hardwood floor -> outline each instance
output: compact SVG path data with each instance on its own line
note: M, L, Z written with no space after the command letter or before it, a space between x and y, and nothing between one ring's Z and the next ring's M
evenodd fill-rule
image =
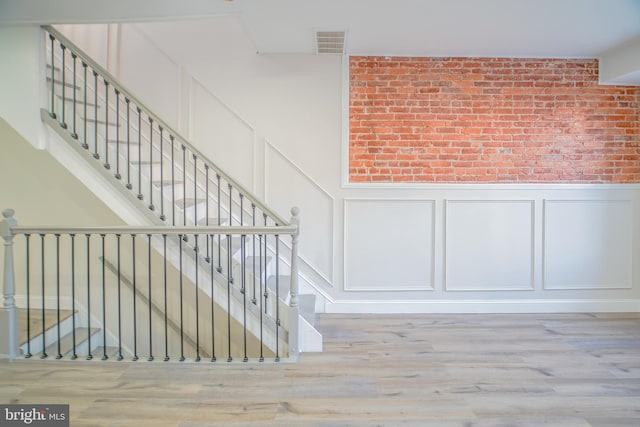
M0 361L0 402L5 403L70 403L72 426L409 426L436 427L640 427L640 313L629 314L422 315L319 315L318 326L325 336L325 352L303 354L298 363L230 364L225 362L192 364L153 362L64 362L32 360Z

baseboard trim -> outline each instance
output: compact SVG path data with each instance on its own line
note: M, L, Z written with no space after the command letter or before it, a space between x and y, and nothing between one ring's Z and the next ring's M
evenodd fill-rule
M569 313L592 312L640 312L640 299L592 300L565 299L563 300L490 300L426 301L379 301L355 300L327 302L325 306L325 313L389 314L417 314L421 313L430 314L466 314L479 313L486 314L539 313Z

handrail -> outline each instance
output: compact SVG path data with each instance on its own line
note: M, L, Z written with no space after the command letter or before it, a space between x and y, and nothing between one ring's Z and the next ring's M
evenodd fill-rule
M49 24L41 27L61 42L66 47L72 50L80 59L102 75L102 77L108 79L110 85L115 87L149 116L156 123L168 131L184 145L201 159L206 161L209 167L212 167L218 174L242 193L250 197L252 202L265 213L274 219L278 224L288 224L288 222L258 199L254 194L246 189L229 175L213 163L178 132L163 120L156 115L129 90L120 84L115 76L114 76L92 59L81 49Z
M133 234L182 235L200 234L221 235L294 235L297 231L297 226L274 226L262 227L240 226L204 226L194 227L130 226L82 227L68 227L46 226L31 227L25 226L16 226L11 228L12 234L99 234L103 233L108 234Z

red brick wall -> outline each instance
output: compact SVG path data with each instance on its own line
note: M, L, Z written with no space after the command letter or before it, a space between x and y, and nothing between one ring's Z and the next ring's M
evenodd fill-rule
M640 183L640 88L598 85L598 60L468 58L350 57L350 123L349 174L351 182L429 182L546 183Z

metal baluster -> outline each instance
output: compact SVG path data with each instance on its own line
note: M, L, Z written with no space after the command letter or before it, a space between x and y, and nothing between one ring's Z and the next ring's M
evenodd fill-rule
M168 353L168 324L167 301L167 235L163 234L163 275L164 297L164 333L165 355L164 360L165 362L170 360Z
M143 200L142 188L141 183L141 157L142 159L141 152L142 143L141 126L141 107L136 107L138 115L138 173L138 193L137 197L139 200Z
M105 234L100 234L101 242L102 253L101 257L102 265L102 324L103 346L103 353L102 360L107 360L108 358L107 354L106 335L106 302L105 279Z
M116 158L116 169L115 178L119 180L121 179L120 170L119 148L120 144L120 116L119 112L120 98L120 91L114 87L114 91L116 96L116 154L115 152Z
M211 297L210 301L211 307L211 329L212 349L212 353L211 362L216 362L215 351L215 312L214 308L215 304L214 283L215 283L214 268L214 263L210 261L210 269L211 283L210 281ZM211 239L211 246L213 246L215 235L210 235ZM209 238L206 239L209 240Z
M218 226L221 226L221 178L220 174L216 174L217 184L217 209L218 213L217 218ZM217 271L222 274L221 255L221 236L222 235L218 234L218 264Z
M264 361L263 348L263 311L264 313L263 304L263 298L260 298L259 313L260 311L260 334L259 332L260 340L260 354L259 361L262 362ZM260 274L259 281L260 293L263 293L262 271L263 267L263 257L262 248L263 250L262 241L262 234L259 237L259 269L258 273ZM265 236L264 236L266 241L266 234Z
M268 251L267 240L267 236L265 233L264 240L264 267L260 270L263 277L262 283L264 283L264 293L263 295L264 299L264 310L265 314L267 313L268 305L267 277L267 267ZM264 226L267 227L267 214L263 213L264 222Z
M227 317L228 355L227 362L232 362L231 347L231 275L229 274L227 276ZM231 268L231 258L230 254L231 250L231 234L226 234L227 242L227 267L229 273Z
M279 297L279 291L280 287L279 282L279 261L280 263L279 254L279 235L275 235L276 242L275 251L276 251L275 256L276 261L275 268L276 294L275 301L276 321L276 325L275 329L276 333L276 355L275 360L276 362L280 361L279 350L279 329L281 324L280 320L279 311L280 298Z
M108 147L108 133L109 123L108 119L109 105L108 99L109 87L109 82L103 79L105 87L105 99L104 103L105 107L105 134L104 138L105 154L105 161L104 166L106 169L110 169Z
M206 199L205 204L205 224L208 228L209 224L209 166L205 162L205 195ZM206 262L211 262L210 245L209 239L207 237L206 242L206 256L205 258Z
M55 37L49 33L49 38L51 42L51 99L49 116L54 119L56 118L55 109L55 73L54 50L54 45Z
M180 294L179 298L180 304L180 349L181 356L179 360L182 361L181 362L185 360L184 353L184 344L183 321L183 239L184 235L178 234L179 240L179 284Z
M170 134L171 148L171 190L172 222L172 226L175 226L176 222L175 221L175 174L174 151L174 136Z
M45 259L45 234L40 234L41 242L41 273L42 307L42 350L41 359L47 358L45 335L44 331L46 331L45 316Z
M246 304L247 300L246 291L246 235L241 235L241 265L242 263L241 272L241 291L243 295L243 314L244 318L243 322L244 334L244 344L245 352L244 361L247 362L248 361L247 352L247 345ZM244 195L241 193L239 193L240 201L240 225L243 226L244 224Z
M246 275L246 267L245 262L246 258L245 251L245 245L246 235L242 234L241 237L241 282L243 298L243 340L244 356L243 361L248 362L247 349L247 309L246 305L247 301L245 289Z
M252 270L253 292L252 302L255 306L257 304L256 281L256 236L254 233L252 236L252 241L253 245L252 250L253 261L252 266ZM252 202L252 226L254 227L256 226L255 215L256 205Z
M121 317L121 243L120 245L121 235L116 233L117 247L117 279L118 285L117 289L118 307L118 356L117 360L119 361L123 360L122 350Z
M149 197L149 208L152 212L154 210L153 199L153 140L153 119L149 116L149 128L150 132L149 147L149 188L150 192Z
M57 341L56 345L57 351L56 359L60 359L62 358L60 341L61 337L60 324L60 258L59 254L60 250L60 234L55 234L56 250L56 321L57 321L56 325Z
M30 234L25 234L26 244L26 299L27 329L27 353L25 354L25 358L29 358L32 356L30 343L31 339L30 328L30 289Z
M73 121L73 130L70 136L74 139L78 139L76 124L76 119L77 113L76 115L77 92L77 56L74 52L70 52L73 60L73 101L72 105Z
M228 184L229 196L229 226L231 226L233 225L232 216L232 194L233 188L231 184Z
M94 141L94 151L93 156L96 160L100 158L98 151L98 85L97 81L98 73L93 69L94 83Z
M82 61L83 73L83 138L82 147L85 149L89 149L87 130L87 122L88 124L87 115L87 89L88 91L87 82L87 70L88 64Z
M130 158L130 152L131 154L130 147L130 132L131 128L130 117L130 100L125 96L126 109L127 137L127 179L126 188L130 190L132 189L132 186L130 176L131 163Z
M228 186L229 198L229 224L227 225L231 226L233 225L232 216L232 197L233 187L229 182ZM232 264L228 262L228 274L230 278L231 283L234 283ZM230 260L233 257L231 252L232 248L231 242L228 242L228 249L227 256Z
M85 234L86 240L86 261L87 271L86 276L87 298L87 325L88 347L88 351L87 360L91 360L93 357L91 353L91 329L90 290L91 279L90 272L90 234Z
M138 361L137 350L137 317L136 302L137 286L136 263L136 249L135 242L136 234L131 234L132 248L132 292L133 326L133 356L132 361Z
M193 181L194 185L194 218L193 222L194 226L198 226L197 215L197 162L197 157L194 153L193 155L194 173Z
M72 354L71 359L74 360L77 358L76 349L76 319L75 312L76 314L75 303L75 234L70 234L71 242L71 291L72 313Z
M196 356L195 361L198 362L201 360L200 355L199 330L199 277L198 258L199 246L198 248L199 234L194 234L195 245L194 249L195 255L194 257L195 261L195 301L196 323ZM194 158L195 161L195 155Z
M186 226L186 148L184 144L182 144L182 157L183 185L182 206L183 222L183 226Z
M163 168L164 170L163 151L163 127L159 125L160 137L160 143L159 141L160 149L160 207L160 218L163 222L166 218L164 212L164 175Z
M244 251L245 239L241 239L241 262L243 266L242 272L241 289L241 293L245 294L246 281L244 275L244 268L245 258ZM241 193L239 193L240 201L240 226L243 226L243 203L244 195Z
M66 102L65 95L65 83L66 85L65 76L66 71L65 68L65 56L66 47L62 44L60 44L61 49L62 53L61 79L61 87L62 93L61 100L62 98L61 105L61 115L60 126L64 129L68 128L67 127L65 113L65 106Z
M152 326L152 307L151 276L152 267L151 260L151 252L152 254L151 241L152 235L147 233L148 241L148 309L149 331L149 354L148 361L153 361L154 357L153 356Z

